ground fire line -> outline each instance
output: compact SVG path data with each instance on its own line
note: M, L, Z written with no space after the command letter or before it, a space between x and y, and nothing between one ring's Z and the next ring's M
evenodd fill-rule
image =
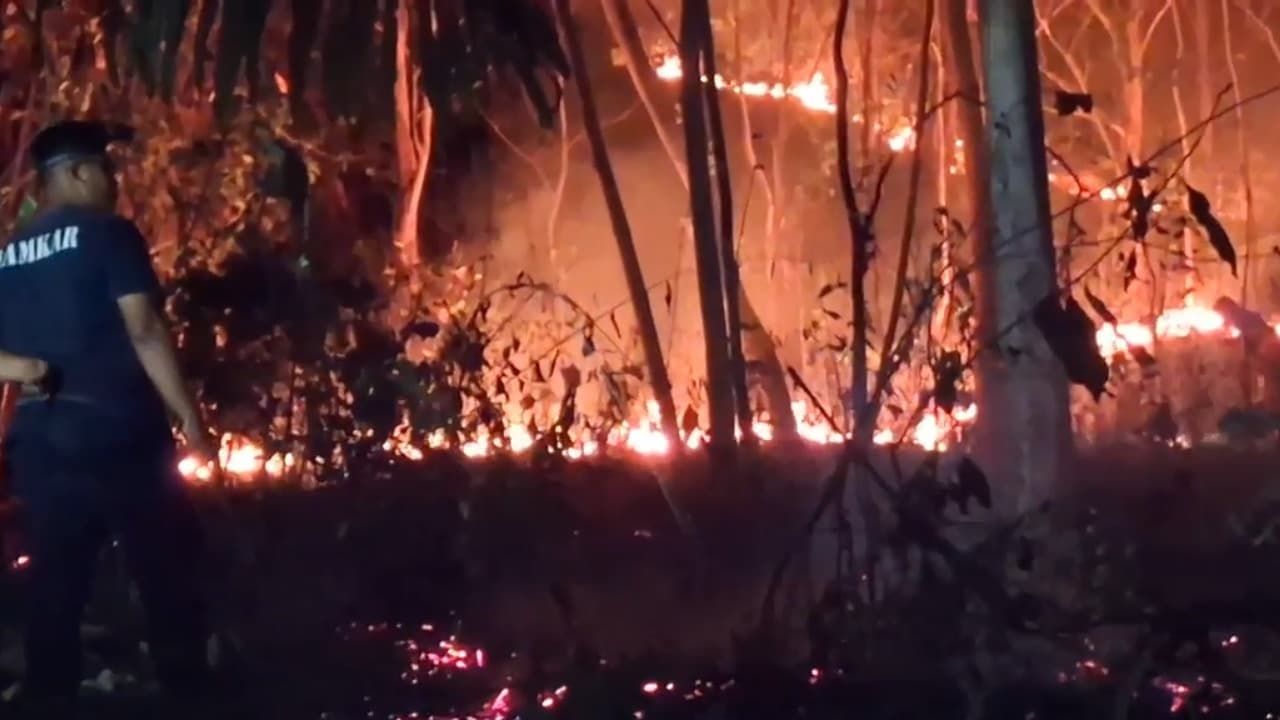
M1113 359L1138 350L1149 351L1158 340L1201 338L1206 340L1241 338L1241 331L1224 314L1189 297L1184 307L1168 309L1153 323L1127 322L1101 324L1095 337L1102 356ZM611 453L629 454L642 457L663 457L672 450L660 426L656 405L650 400L640 422L619 424L602 437L580 435L574 445L561 452L566 459L575 460ZM518 418L509 418L505 437L492 437L483 433L453 443L442 430L430 437L424 447L398 439L387 439L382 448L411 460L421 458L426 450L453 450L473 459L503 454L524 454L534 448L537 439ZM955 445L979 412L976 404L960 406L949 414L935 408L923 414L918 423L901 434L887 428L878 429L874 441L881 446L904 442L926 450L945 450ZM227 433L223 436L219 460L222 470L240 481L260 477L281 477L300 464L294 454L269 454L251 438ZM827 423L805 401L795 401L793 407L800 437L809 444L826 445L842 442L847 438ZM189 457L182 461L179 469L186 478L198 482L209 481L214 475L214 468ZM757 421L752 431L758 439L767 443L774 438L773 428L767 421ZM703 446L705 434L699 429L681 438L691 450ZM1273 320L1267 326L1280 339L1280 321Z

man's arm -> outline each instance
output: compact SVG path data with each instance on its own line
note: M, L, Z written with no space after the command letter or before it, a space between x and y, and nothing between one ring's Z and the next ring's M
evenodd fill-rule
M179 421L186 441L202 452L209 451L207 434L198 409L179 368L171 334L158 306L160 288L145 241L132 222L113 216L106 222L100 256L106 275L108 290L118 306L126 330L140 364L170 411Z
M116 298L127 331L140 363L168 408L178 419L185 434L204 433L196 405L179 368L170 332L164 320L154 306L152 297L145 293L135 293ZM195 442L196 438L188 437L188 441Z

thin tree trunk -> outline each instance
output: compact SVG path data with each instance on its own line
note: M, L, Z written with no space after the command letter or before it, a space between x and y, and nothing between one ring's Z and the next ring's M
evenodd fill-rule
M413 18L410 9L410 0L398 0L396 16L396 75L394 84L396 116L396 145L399 179L402 186L409 183L414 174L417 162L414 141L413 107L415 96L415 68L411 43Z
M1199 165L1192 156L1191 147L1191 137L1185 105L1182 94L1183 68L1187 66L1186 59L1186 45L1182 19L1181 3L1175 2L1172 11L1176 42L1176 58L1172 87L1172 93L1181 141L1181 150L1186 159L1185 170L1187 176L1197 178L1195 168ZM1194 257L1195 241L1198 234L1188 228L1183 237L1182 252L1182 269L1184 273L1184 280L1181 292L1184 297L1190 294L1196 285Z
M653 393L658 404L663 428L673 448L681 446L671 385L662 352L647 288L618 185L610 161L593 93L581 40L567 0L556 0L554 9L569 52L575 84L582 108L583 122L590 146L593 160L609 214L636 318Z
M862 152L866 162L870 163L873 156L873 139L878 136L879 130L875 127L879 114L875 107L876 97L875 74L875 34L881 0L866 0L866 36L863 48L862 67L862 94L863 106L861 111L862 123ZM842 3L838 13L847 19L847 14ZM836 43L841 42L837 36Z
M756 364L756 376L764 393L775 438L788 441L798 438L798 428L792 409L786 376L773 339L749 299L744 286L740 297L745 357ZM776 272L779 226L786 196L782 168L784 139L788 129L784 125L787 114L785 104L779 104L773 109L777 120L772 141L774 149L772 174L761 163L754 144L755 132L752 123L748 99L745 94L739 97L743 125L742 134L743 144L753 175L758 172L766 197L764 276L767 282L780 283L782 292L790 292L792 275L788 268L780 281ZM784 9L782 53L782 87L790 87L791 31L795 0L784 0ZM740 34L737 27L737 2L734 5L736 73L742 77ZM775 312L775 320L781 315Z
M853 422L852 445L860 455L870 448L874 434L875 420L869 404L868 340L866 283L870 246L869 218L864 218L854 189L849 131L849 76L844 54L844 47L850 11L850 0L840 0L833 41L833 58L836 77L836 109L835 124L839 185L850 232L851 245L852 361L850 390ZM868 483L860 476L863 471L852 463L846 481L851 484L863 521L870 565L858 584L870 597L875 595L874 556L869 548L881 538L879 517ZM852 544L852 538L844 538L847 513L845 505L846 485L841 485L836 501L836 578L840 579L853 571L847 548L840 547L846 542ZM870 83L869 79L864 73L863 82ZM864 142L870 138L864 134Z
M884 339L881 346L881 364L877 374L876 390L878 398L882 397L895 365L892 356L897 343L897 329L906 288L911 246L915 231L917 207L922 179L924 146L923 139L930 85L929 71L930 59L930 43L934 24L935 0L926 0L926 17L920 46L919 61L920 67L914 127L915 144L913 149L906 203L906 211L900 243L898 263ZM914 328L907 328L907 332L913 332Z
M406 268L416 268L420 259L420 244L421 210L430 168L433 145L433 110L423 97L417 85L417 74L411 42L413 17L410 11L410 0L400 0L397 10L396 82L396 144L401 186L408 193L404 196L395 239L402 265Z
M679 146L667 129L667 120L659 111L655 97L657 93L654 73L648 62L648 56L639 33L637 24L626 0L601 0L604 14L615 43L622 49L626 68L640 99L648 114L660 141L683 185L688 189L688 180Z
M1227 68L1230 74L1235 102L1235 116L1237 124L1237 133L1241 180L1244 191L1246 217L1244 250L1241 273L1241 307L1248 307L1248 290L1250 279L1250 262L1253 251L1255 228L1255 211L1253 197L1252 178L1246 118L1239 72L1235 58L1236 49L1233 42L1232 27L1228 0L1221 0L1221 11L1223 26L1223 50Z
M1135 164L1144 159L1145 131L1145 111L1144 64L1143 29L1139 24L1140 16L1135 13L1124 19L1126 56L1125 60L1126 72L1123 85L1123 93L1126 115L1126 141L1128 154Z
M753 437L753 418L746 382L745 361L742 342L743 332L742 314L740 309L741 281L735 249L735 219L729 163L718 91L714 79L717 74L714 39L709 14L700 12L699 16L704 73L711 81L702 84L706 106L710 142L714 166L719 215L719 246L725 293L730 368L739 428L743 441L750 442Z
M936 207L947 209L950 213L950 177L954 148L952 143L954 107L943 107L947 102L947 87L948 79L945 59L942 54L942 40L940 34L938 39L932 43L931 50L937 73L934 101L939 108L935 122L936 153L935 188L937 195ZM936 337L942 344L949 344L948 330L949 320L953 314L955 291L955 267L953 262L954 246L956 239L950 227L944 226L938 239L938 258L941 289L936 305L931 310L927 326L930 330L930 339ZM921 266L932 272L931 248L926 244L921 246ZM935 22L937 11L934 7Z
M994 252L991 225L992 219L989 150L983 117L982 90L966 9L966 0L943 0L940 10L945 55L960 98L956 107L957 133L964 146L965 202L965 218L969 223L968 252L972 267L971 284L974 292L976 333L979 338L995 337L999 330L996 318ZM982 409L995 406L995 371L992 353L980 352L975 361L975 398L980 409L974 430L975 455L984 467L990 466L1000 452L999 441L1011 435L1007 417Z
M417 169L415 173L412 185L407 194L395 241L404 267L412 269L419 264L421 253L420 233L422 205L429 173L432 142L431 134L433 113L431 107L424 107L420 110L421 116L420 125L424 146L420 149Z
M988 0L981 6L986 83L987 133L990 142L992 206L994 210L994 269L996 337L986 336L981 351L992 353L992 390L981 413L1003 419L1012 431L997 456L1000 466L986 470L995 477L1003 511L1020 513L1038 506L1058 493L1072 453L1068 395L1064 372L1042 335L1029 319L1035 305L1057 292L1036 42L1034 8L1025 0ZM1016 498L1016 505L1009 507L1010 495Z
M850 158L849 121L849 76L844 54L844 44L850 11L850 0L840 0L833 44L833 56L836 79L836 147L840 189L851 237L851 271L852 319L853 327L851 403L855 423L855 438L870 441L872 424L868 416L867 318L866 277L869 266L869 238L855 192ZM870 80L864 76L864 84Z
M700 29L709 13L706 0L685 0L682 15L680 38L680 52L682 64L681 101L689 175L690 201L706 354L710 441L713 450L731 454L734 443L735 407L724 302L725 297L712 196L712 180L707 152L708 145L702 76L703 47Z
M1123 86L1123 96L1126 115L1125 133L1127 157L1135 164L1140 163L1145 156L1145 118L1146 96L1144 83L1145 65L1145 45L1143 41L1144 30L1140 25L1141 13L1134 12L1124 19L1125 76ZM1163 310L1165 289L1165 277L1158 267L1158 259L1145 241L1136 244L1134 251L1150 276L1150 296L1147 306L1148 317L1154 323Z
M1227 66L1232 80L1232 87L1236 106L1235 111L1241 179L1244 191L1245 209L1245 235L1243 259L1241 265L1241 279L1240 304L1242 308L1249 308L1249 293L1251 261L1254 250L1256 227L1249 145L1239 72L1236 64L1229 5L1228 0L1221 0L1221 13L1223 25L1223 49ZM1246 354L1241 380L1244 403L1251 406L1255 394L1251 360Z
M668 119L660 110L656 98L659 91L634 19L626 0L601 0L605 16L615 43L622 49L625 65L638 95L649 116L654 129L680 180L688 191L689 183L684 160L681 156L678 142L668 130ZM784 371L773 342L755 310L744 287L739 283L738 302L741 315L741 340L746 358L753 360L759 369L759 379L767 401L775 433L780 437L793 437L796 432L796 424L790 408L790 397Z
M1211 59L1212 55L1211 51L1212 27L1210 9L1210 3L1205 0L1191 0L1195 9L1196 41L1196 64L1200 70L1198 74L1198 85L1199 107L1201 117L1209 117L1215 110L1215 95L1213 87L1212 69L1217 66ZM1212 123L1203 130L1203 147L1206 157L1215 157L1215 130Z

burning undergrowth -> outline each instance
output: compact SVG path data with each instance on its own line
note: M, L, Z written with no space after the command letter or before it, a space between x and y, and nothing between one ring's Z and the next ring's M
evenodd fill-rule
M181 321L181 350L193 376L201 379L201 397L219 430L228 434L221 465L233 476L284 475L329 479L349 475L352 466L397 455L417 459L428 449L452 449L471 459L506 452L570 461L611 451L652 456L672 451L645 387L636 338L617 308L595 315L553 288L523 276L496 288L486 288L483 273L468 268L432 273L416 292L401 290L381 299L371 286L322 281L296 270L285 256L261 250L232 254L219 271L193 270L179 276L172 311ZM949 413L933 409L910 426L881 428L876 440L887 443L902 437L926 447L947 447L974 415L972 405L962 404ZM845 438L809 400L792 405L801 439L820 444L839 443ZM695 381L681 392L681 441L694 449L705 441L699 411L705 389ZM774 435L767 411L761 410L751 433L766 441ZM210 470L192 466L183 471L208 479Z
M224 439L221 466L231 480L292 476L311 484L351 476L353 466L368 472L399 457L417 461L425 451L449 449L471 459L500 454L526 455L536 463L572 461L608 453L663 457L673 451L646 386L637 340L620 305L596 314L549 286L524 276L497 287L487 286L483 271L466 267L395 281L392 293L352 279L323 280L299 269L291 258L265 247L230 254L218 270L189 269L177 275L171 310L180 321L183 360L201 382L201 398ZM1175 396L1191 384L1156 378L1155 346L1204 366L1205 349L1241 346L1237 319L1188 298L1184 307L1168 309L1152 323L1120 322L1105 311L1092 339L1112 367L1113 389L1141 398L1143 408L1168 405L1166 416L1144 409L1142 421L1116 421L1129 397L1088 410L1077 421L1078 430L1097 437L1098 419L1182 445L1213 435L1221 407ZM875 442L943 450L961 443L978 410L966 390L972 382L960 352L949 350L926 324L886 397ZM848 407L840 379L847 374L845 319L823 303L823 289L806 335L818 353L792 377L797 381L792 408L799 439L818 445L841 444ZM705 388L695 380L679 391L681 442L695 449L706 440L701 416ZM768 406L760 397L751 434L767 443L775 435ZM1260 319L1267 339L1245 338L1245 345L1276 345L1275 328ZM185 464L182 471L195 479L210 480L213 468ZM933 399L939 388L947 388L943 404ZM1228 369L1199 374L1226 377Z

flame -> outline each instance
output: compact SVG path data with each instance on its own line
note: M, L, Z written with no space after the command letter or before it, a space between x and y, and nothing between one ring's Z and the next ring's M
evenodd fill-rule
M1150 349L1156 340L1196 337L1237 338L1240 333L1220 314L1189 295L1183 307L1168 309L1152 324L1137 322L1104 323L1097 331L1096 338L1099 350L1107 357L1138 349ZM472 460L505 454L520 455L531 451L539 440L514 411L503 434L495 436L483 428L470 437L454 441L442 431L433 434L420 444L412 442L409 423L405 420L383 444L383 449L412 461L424 459L427 450L453 450ZM578 428L570 432L570 445L558 451L568 460L596 457L607 450L645 457L663 457L672 454L671 442L663 432L657 402L649 401L636 419L619 424L602 435ZM228 477L240 482L281 478L300 464L292 453L267 454L263 447L246 437L229 434L223 436L217 467L189 457L182 460L178 468L184 477L193 482L210 482L218 468ZM977 416L977 405L958 406L951 414L930 407L905 433L880 427L872 437L875 444L886 445L904 442L929 451L948 451ZM835 445L846 441L849 437L833 427L802 399L791 405L800 439L812 445ZM757 419L750 432L764 444L773 441L776 435L772 423ZM698 429L682 435L681 442L689 449L698 449L707 441L704 431ZM1272 322L1276 333L1280 337L1280 323Z
M402 425L382 445L383 449L412 461L424 459L426 450L455 450L471 460L506 454L520 455L532 450L537 440L528 428L512 417L503 436L494 436L482 428L474 436L453 444L443 432L432 434L421 447L407 439L407 425ZM662 431L660 412L656 402L649 401L640 420L619 424L601 437L582 432L573 438L573 445L560 451L568 460L579 460L599 455L606 449L643 457L662 457L671 455L671 442ZM223 438L218 463L224 475L241 482L264 478L279 478L298 465L293 454L267 456L262 447L245 437L227 433ZM888 445L903 441L928 450L946 451L976 416L977 406L970 405L955 409L951 415L935 408L925 412L905 437L888 429L879 429L872 438L877 445ZM792 404L799 439L812 445L831 445L845 442L849 437L833 428L802 400ZM189 481L208 482L214 477L216 467L188 456L179 463L179 470ZM773 425L758 419L751 431L760 442L769 444L775 437ZM681 439L686 448L696 450L706 443L706 434L699 429L683 435Z
M1189 338L1195 336L1219 336L1231 339L1240 337L1239 330L1229 325L1224 317L1216 311L1202 305L1192 296L1188 296L1184 302L1184 307L1168 309L1158 317L1154 325L1136 322L1105 323L1098 329L1096 337L1099 350L1106 358L1137 348L1149 350L1156 340ZM1273 321L1272 327L1280 336L1280 323Z
M834 90L821 71L816 71L808 80L785 86L781 83L774 83L754 81L734 81L717 74L713 81L718 89L749 97L789 100L811 111L834 115L837 111ZM889 129L886 134L887 147L895 154L915 147L915 132L911 124L900 124ZM672 54L659 54L654 61L654 73L661 81L674 82L683 78L683 70L680 58ZM852 119L858 122L863 120L862 115L855 115ZM703 83L710 79L703 75Z
M240 479L245 479L264 475L273 478L283 477L287 472L297 466L297 458L291 453L267 455L261 445L243 436L227 433L222 436L216 465L212 461L202 463L198 458L191 456L184 457L178 464L178 469L182 476L192 481L208 482L213 479L217 470Z

